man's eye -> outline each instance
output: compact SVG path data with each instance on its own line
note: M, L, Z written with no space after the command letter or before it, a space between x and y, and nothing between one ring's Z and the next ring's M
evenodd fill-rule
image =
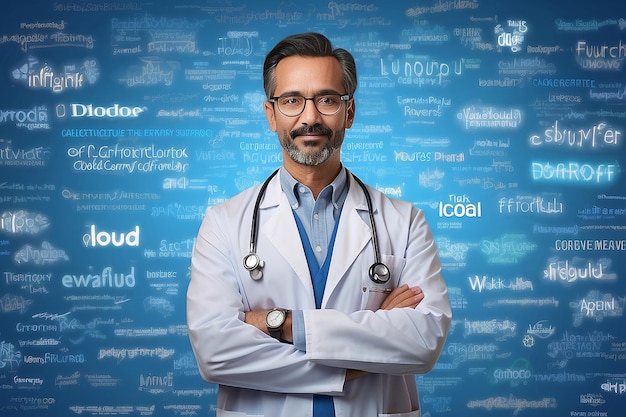
M333 96L319 96L316 103L327 106L331 105L331 106L336 104L337 101L335 97Z
M298 97L294 96L291 96L287 97L283 97L281 100L281 104L291 106L298 105L301 103L302 99Z

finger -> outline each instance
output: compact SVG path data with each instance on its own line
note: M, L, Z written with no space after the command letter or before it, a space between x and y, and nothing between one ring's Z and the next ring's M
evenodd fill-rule
M393 303L396 298L401 294L405 292L410 290L407 284L405 284L392 290L387 296L383 302L381 306L381 309L388 309L393 308Z
M408 307L414 308L422 301L424 297L423 293L416 294L411 291L407 296L400 299L397 299L395 303L393 308L397 308Z
M406 285L393 291L389 295L381 307L382 308L388 310L395 308L409 307L414 308L424 299L424 295L420 287L417 286L409 288Z
M416 296L415 292L411 289L407 288L406 290L400 293L393 299L391 304L392 304L397 307L398 306L411 300Z
M416 295L410 298L409 298L398 305L397 308L408 307L412 308L416 308L419 303L424 299L424 295L425 294L421 293L418 295Z
M386 305L386 309L390 309L395 308L401 305L406 305L407 300L409 300L416 295L415 294L412 289L407 286L401 289L401 291L392 292L388 297L388 301Z

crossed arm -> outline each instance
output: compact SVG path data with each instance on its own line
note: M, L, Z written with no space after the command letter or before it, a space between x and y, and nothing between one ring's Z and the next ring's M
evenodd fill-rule
M390 310L396 308L403 308L405 307L414 308L423 300L424 295L420 287L417 286L409 288L407 283L391 291L381 305L381 309L386 310ZM262 310L260 311L251 311L245 313L245 322L268 334L265 318L269 310ZM291 314L288 314L287 318L283 326L282 335L283 340L292 344L293 340Z
M396 308L415 308L424 299L424 294L419 286L411 287L405 284L391 291L381 305L381 310L390 310ZM268 310L254 311L245 313L245 322L268 334L265 320ZM292 318L289 311L282 332L282 339L287 342L293 343ZM354 379L367 374L366 372L355 370L348 370L346 376L346 380Z

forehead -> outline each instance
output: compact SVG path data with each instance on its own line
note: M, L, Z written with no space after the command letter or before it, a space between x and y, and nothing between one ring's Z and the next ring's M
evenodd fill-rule
M341 93L345 93L343 86L343 74L341 66L336 58L332 57L313 57L291 56L281 60L278 64L275 71L276 89L275 94L279 95L289 92L298 92L307 95L329 90Z

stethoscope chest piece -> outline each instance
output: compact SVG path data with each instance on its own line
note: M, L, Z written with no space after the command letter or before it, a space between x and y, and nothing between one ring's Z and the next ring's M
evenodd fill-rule
M383 284L388 282L390 278L390 272L387 266L384 263L378 262L370 266L369 272L369 276L372 281L379 284Z
M263 276L262 269L264 265L264 261L261 260L256 253L250 253L243 258L243 264L246 270L248 270L252 279L255 280L260 280Z

